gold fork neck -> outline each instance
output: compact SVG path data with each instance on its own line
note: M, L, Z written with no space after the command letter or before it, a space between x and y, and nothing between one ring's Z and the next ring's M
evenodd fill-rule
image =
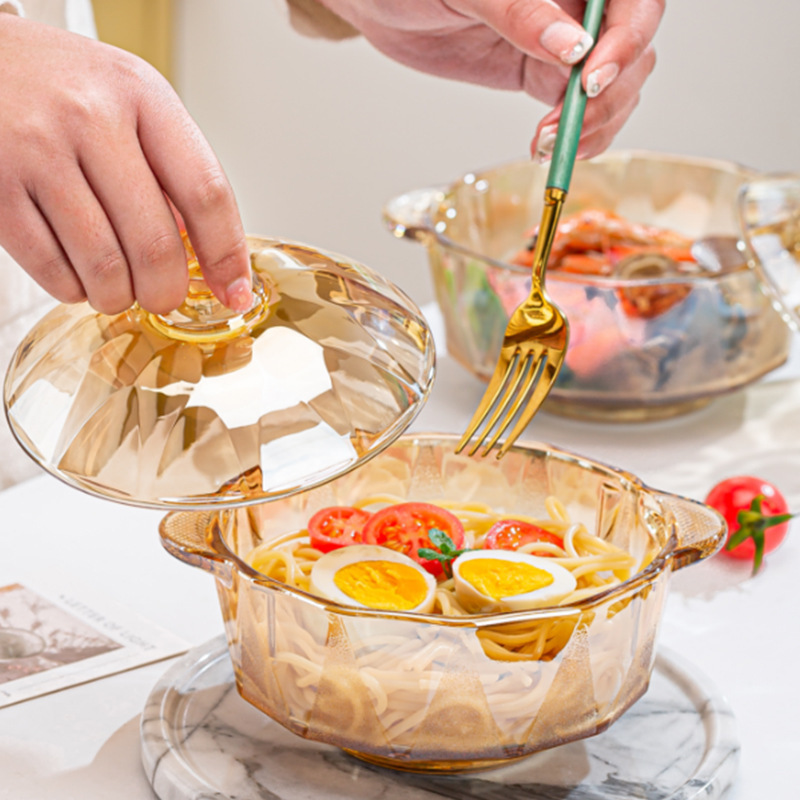
M565 190L555 187L547 187L544 196L544 204L533 256L532 267L532 276L534 281L543 284L547 264L556 232L559 219L567 194Z

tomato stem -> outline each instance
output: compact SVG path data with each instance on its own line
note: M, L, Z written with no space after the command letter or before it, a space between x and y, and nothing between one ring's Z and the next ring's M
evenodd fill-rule
M738 528L730 537L726 545L727 550L732 550L749 538L753 540L755 550L753 564L753 575L757 574L762 565L765 547L765 530L788 521L797 515L788 513L771 516L764 516L762 509L762 504L765 498L762 493L752 499L750 508L740 510L737 515Z

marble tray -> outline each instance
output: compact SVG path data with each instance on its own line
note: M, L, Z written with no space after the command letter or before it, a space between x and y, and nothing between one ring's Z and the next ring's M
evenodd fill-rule
M141 725L142 760L148 779L160 800L401 800L411 797L499 800L604 800L636 797L651 800L714 800L725 797L734 780L740 751L732 711L713 685L690 664L671 652L660 650L648 693L603 734L536 754L509 767L467 776L430 777L386 770L360 762L332 746L307 741L288 732L238 696L224 637L218 637L195 649L174 663L154 688L144 709Z

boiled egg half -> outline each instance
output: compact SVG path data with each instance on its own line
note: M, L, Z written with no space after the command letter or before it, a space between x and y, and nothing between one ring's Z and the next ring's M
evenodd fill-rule
M522 610L554 605L576 588L576 580L570 571L546 558L513 551L497 550L475 550L464 553L454 560L452 566L457 600L465 610L471 613L487 613Z
M413 560L404 554L382 546L356 544L330 551L318 559L312 568L310 576L310 592L340 604L381 610L429 612L433 607L436 584L435 577Z

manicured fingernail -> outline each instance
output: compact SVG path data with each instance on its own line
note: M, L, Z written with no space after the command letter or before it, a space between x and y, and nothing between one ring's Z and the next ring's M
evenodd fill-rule
M563 21L553 23L547 27L540 38L540 42L543 47L566 64L574 64L580 61L588 52L594 41L590 35L580 27Z
M253 297L251 279L243 277L236 280L227 287L226 294L228 307L237 312L243 313L249 310L253 304Z
M536 158L539 163L547 161L552 155L557 136L557 125L554 124L543 127L541 131L537 142L536 153Z
M600 68L592 71L587 78L587 96L591 98L596 97L614 81L619 73L619 66L615 63L609 63Z

